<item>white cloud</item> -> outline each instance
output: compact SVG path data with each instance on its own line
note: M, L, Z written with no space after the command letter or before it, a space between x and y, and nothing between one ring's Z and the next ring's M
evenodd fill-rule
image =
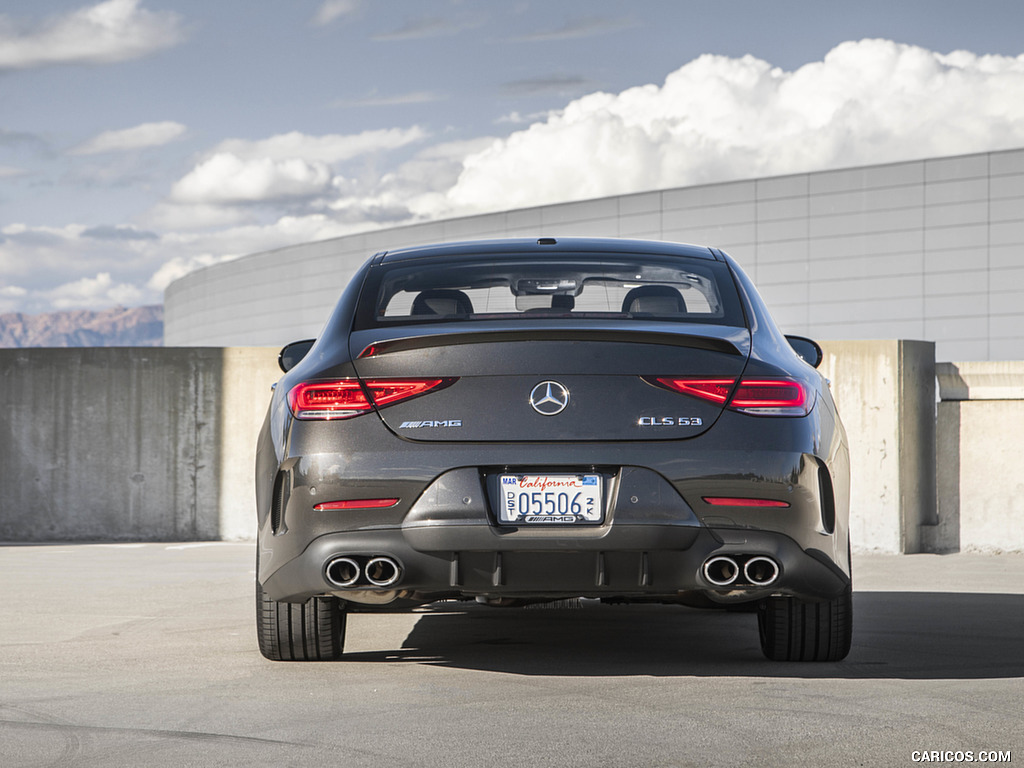
M254 212L244 207L223 205L212 203L185 203L162 201L147 212L141 217L146 227L166 232L193 232L199 230L214 230L236 226L252 219Z
M231 260L234 256L220 257L207 253L190 256L176 256L165 262L150 278L147 282L147 286L153 290L162 292L170 283L196 270L224 261Z
M24 300L28 293L26 289L19 286L11 285L0 286L0 314L19 311L23 304Z
M415 127L407 129L387 129L366 131L358 134L313 136L297 132L282 134L258 141L235 139L223 141L172 187L169 199L170 205L225 206L270 203L317 197L328 192L342 178L335 168L338 164L392 150L423 140L426 136L422 129ZM203 220L225 215L214 210L201 212ZM162 216L177 218L165 203ZM239 220L238 214L227 212L227 216L235 223ZM200 212L194 208L188 215Z
M96 309L108 307L112 305L134 305L140 303L144 293L137 286L125 283L115 283L110 274L103 271L94 277L86 277L60 285L43 293L54 309Z
M218 153L201 163L172 187L171 201L189 203L246 203L315 196L325 191L331 180L331 173L327 164L296 159L277 160L270 158L244 160L231 153Z
M100 308L117 304L128 305L160 302L160 293L146 290L145 281L167 255L161 251L161 242L152 238L134 239L97 239L91 235L96 230L77 225L58 227L36 227L13 223L0 229L0 283L9 285L0 304L9 311L38 312L74 308Z
M961 51L946 55L883 40L841 43L822 60L788 73L750 55L739 59L704 55L670 74L662 86L648 85L613 94L594 93L569 103L564 110L467 157L459 181L448 191L449 210L466 211L510 208L701 183L1006 148L1024 144L1024 57L980 56Z
M331 23L342 16L351 14L358 8L358 4L357 0L325 0L318 9L312 21L313 25L324 26Z
M354 223L361 221L382 225L389 223L395 224L426 220L451 213L452 208L445 194L457 181L462 170L465 158L485 149L495 140L490 137L482 137L477 139L449 142L425 148L393 170L373 179L371 183L350 182L334 184L338 196L327 205L344 221Z
M370 153L396 149L422 140L427 136L419 126L407 129L385 129L364 131L358 134L311 136L297 131L273 136L267 139L255 141L235 139L223 141L214 149L213 153L229 153L245 160L271 159L280 160L299 158L308 161L335 163L352 159Z
M304 216L284 216L267 225L230 226L203 232L170 232L154 238L135 229L136 236L96 237L97 230L117 230L123 233L126 227L84 227L76 224L58 228L11 224L0 229L0 311L43 312L59 309L89 308L160 303L167 283L199 268L264 250L351 233L355 227L343 224L322 213Z
M14 178L14 177L26 175L28 173L24 169L8 166L0 166L0 179L5 178Z
M71 155L92 155L113 152L123 152L159 146L169 143L181 137L187 130L186 126L175 122L165 121L163 122L146 123L131 128L103 132L71 150Z
M72 12L51 17L33 26L17 25L6 16L0 16L0 69L21 69L66 63L109 63L135 59L178 44L184 36L180 18L175 12L142 10L139 0L107 0L95 5L81 8Z

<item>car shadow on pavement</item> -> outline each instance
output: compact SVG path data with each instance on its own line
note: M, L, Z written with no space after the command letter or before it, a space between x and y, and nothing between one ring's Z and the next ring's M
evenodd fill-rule
M759 651L756 615L752 613L696 610L677 606L615 606L593 605L564 609L521 608L505 609L450 602L422 614L399 650L347 654L348 661L405 661L525 675L554 676L743 676L790 678L908 679L987 679L1024 677L1024 595L902 592L855 592L853 648L845 661L837 663L783 663L766 661Z

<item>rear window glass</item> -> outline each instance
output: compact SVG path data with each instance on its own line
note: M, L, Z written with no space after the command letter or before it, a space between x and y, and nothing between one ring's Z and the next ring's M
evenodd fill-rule
M402 262L377 267L362 296L356 327L374 327L409 324L490 320L573 319L628 319L741 326L745 324L732 278L725 264L717 262L679 259L665 260L609 261L606 256L594 261L487 260Z

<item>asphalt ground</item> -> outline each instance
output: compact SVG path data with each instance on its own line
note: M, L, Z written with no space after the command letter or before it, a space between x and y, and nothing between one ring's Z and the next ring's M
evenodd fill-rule
M1024 555L855 556L855 632L852 652L845 662L822 664L768 663L759 653L755 615L662 606L623 607L586 604L572 609L496 609L455 603L417 613L350 616L346 660L338 663L273 663L261 658L253 630L253 544L0 545L0 767L49 766L454 766L787 766L905 766L1005 759L1024 765Z

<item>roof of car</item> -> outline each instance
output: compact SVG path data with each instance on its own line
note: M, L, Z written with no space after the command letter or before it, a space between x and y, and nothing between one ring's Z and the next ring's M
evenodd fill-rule
M611 238L584 238L543 237L539 238L518 238L466 241L420 246L384 251L377 254L377 261L388 262L439 256L520 254L533 253L555 254L596 253L636 254L691 257L713 260L718 260L717 253L708 247L660 241Z

